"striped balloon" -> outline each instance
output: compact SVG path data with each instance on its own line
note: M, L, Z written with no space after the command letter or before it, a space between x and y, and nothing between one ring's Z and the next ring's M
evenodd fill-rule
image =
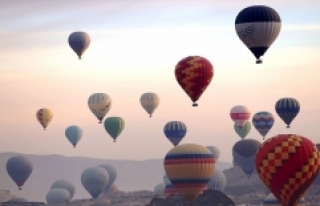
M43 109L39 109L36 114L36 117L38 121L42 126L44 129L45 131L47 127L51 121L53 116L53 114L51 110L46 108L41 108Z
M307 138L300 135L292 134L281 134L268 139L262 144L256 154L255 163L256 170L260 178L267 187L281 203L284 206L295 206L303 196L306 191L310 186L318 174L320 166L320 154L314 143Z
M164 131L165 135L170 142L175 146L177 146L180 142L185 136L187 132L187 128L185 124L183 122L177 121L169 121L164 127Z
M88 104L89 108L94 115L96 116L99 121L99 124L101 124L103 119L107 113L108 113L111 108L112 104L112 100L111 100L110 96L104 93L95 93L91 95L88 100Z
M235 106L231 109L230 114L231 119L234 121L237 126L241 128L241 127L245 125L245 124L249 119L251 115L251 113L247 107L243 105L239 105Z
M141 99L140 97L140 102L142 106L148 114L149 114L151 118L153 113L156 110L160 102L160 100L159 96L155 93L149 92L150 93L146 93L142 94Z
M244 9L237 15L235 22L235 27L237 34L240 39L251 51L257 59L256 64L262 63L260 57L264 55L268 49L276 39L280 33L281 27L281 19L278 13L272 8L265 6L255 5L257 6L251 6Z
M288 129L289 128L291 123L295 118L298 114L300 110L300 105L298 101L296 99L292 98L282 98L276 102L275 109L280 118L286 123Z
M261 144L259 141L252 139L244 139L235 143L233 147L232 152L234 160L237 164L247 175L249 178L255 169L255 156Z
M191 99L193 102L193 106L197 106L199 105L195 102L199 99L210 83L214 75L213 68L212 64L206 59L202 57L198 56L189 56L179 61L175 68L175 77L179 84Z
M78 31L70 34L68 40L69 45L72 49L77 55L79 60L81 60L81 57L86 50L89 46L91 41L89 36L86 32Z
M177 188L181 195L185 197L188 202L193 202L196 198L206 187L213 173L215 166L215 161L212 154L210 150L203 146L195 144L184 144L175 147L168 152L165 157L164 162L164 168L166 173L169 178L171 183Z
M273 116L270 112L264 111L263 111L255 114L252 119L253 124L255 128L263 137L264 140L266 138L264 138L272 127L274 123L275 120Z

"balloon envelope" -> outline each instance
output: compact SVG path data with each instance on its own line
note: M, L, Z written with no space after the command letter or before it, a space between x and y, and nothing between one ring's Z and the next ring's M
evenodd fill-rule
M71 182L63 179L61 179L56 181L52 184L51 189L64 189L68 191L70 195L70 199L69 199L70 201L73 197L75 193L76 188L75 187Z
M259 58L264 55L268 49L276 39L280 33L281 27L281 19L278 13L272 8L267 6L261 5L255 5L246 8L239 12L236 18L235 23L235 27L237 34L240 39L251 51L257 59L256 63L262 63L262 60Z
M161 183L157 184L154 188L154 193L155 197L162 197L164 196L164 192L166 185L164 183Z
M207 147L211 152L212 153L215 160L215 162L217 162L220 156L220 152L221 153L218 147L214 146L207 146Z
M25 157L20 155L12 157L7 161L6 166L6 168L9 175L13 180L19 188L20 191L21 189L21 188L24 184L31 174L33 170L33 165L31 161Z
M109 190L109 189L113 184L115 181L117 177L117 171L112 165L108 164L100 164L102 165L97 166L102 168L104 169L108 172L109 176L109 181L105 189L105 190Z
M241 128L235 124L234 123L234 128L236 132L239 136L240 137L243 139L244 138L250 133L251 129L251 124L248 120Z
M252 139L244 139L235 143L235 144L232 151L233 157L238 166L250 177L253 172L254 172L255 168L255 156L261 144L259 141Z
M36 117L38 121L42 126L44 129L45 130L51 121L53 116L53 114L51 110L46 108L41 108L43 109L39 109L36 114Z
M253 116L252 121L255 128L264 138L272 127L275 121L273 116L270 112L262 111L263 112L258 112Z
M85 32L81 31L77 31L70 34L68 40L69 45L72 49L77 55L79 60L81 59L81 57L85 51L86 51L90 44L90 40L91 42L89 35Z
M74 125L70 126L65 130L65 135L72 145L75 147L82 137L83 133L82 129L78 126Z
M171 121L167 123L166 124L164 127L164 133L168 140L175 146L177 146L180 142L185 136L187 132L187 128L185 124L183 122L177 121Z
M110 110L112 106L112 101L110 96L104 93L95 93L91 95L88 100L88 104L89 108L99 121L100 125L101 124L103 119Z
M105 129L108 133L114 140L115 143L117 138L120 134L121 134L125 126L125 121L120 117L109 117L105 119L104 125Z
M210 179L210 180L207 185L207 188L213 190L218 190L223 191L225 189L227 182L227 181L226 177L223 172L222 172L216 168L214 171L213 175Z
M191 99L193 102L193 106L199 105L195 102L199 99L210 83L212 79L214 74L213 69L211 62L204 58L199 56L189 56L179 61L175 68L175 76L178 83Z
M215 165L215 161L212 154L209 149L203 146L195 144L184 144L175 147L168 152L165 157L164 162L164 168L166 173L169 178L171 183L177 188L182 196L184 196L187 201L190 202L194 201L197 196L201 193L206 186L210 179L213 174L214 169Z
M281 134L274 137L267 139L261 146L257 152L255 162L256 170L260 178L264 183L281 203L284 206L293 206L297 204L313 181L315 179L320 167L320 154L315 145L308 139L302 136L294 134Z
M49 191L46 196L46 200L48 204L63 203L68 203L70 199L70 195L68 191L65 189L53 189Z
M107 171L104 169L100 167L91 167L84 170L81 175L81 182L83 186L93 198L98 198L101 193L105 188L107 185L109 180L109 176Z
M276 102L275 109L280 118L286 123L288 129L289 128L291 123L295 118L298 114L300 110L300 105L298 101L296 99L292 98L282 98Z
M249 119L251 115L251 113L247 107L243 105L239 105L235 106L231 109L230 114L231 119L234 121L237 126L241 128L241 127L245 125L245 124Z
M156 110L160 102L160 100L159 96L155 93L149 92L150 93L145 93L141 96L140 101L140 102L142 106L148 114L149 114L151 118L153 113Z

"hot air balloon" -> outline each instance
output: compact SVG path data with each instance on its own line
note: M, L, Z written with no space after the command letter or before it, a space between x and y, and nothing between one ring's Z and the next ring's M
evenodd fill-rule
M102 192L99 197L100 198L109 197L107 196L112 195L118 193L119 189L117 185L114 183L113 183L111 187L110 186L108 190L106 190L106 189L102 191Z
M104 125L105 129L108 133L114 140L115 143L117 138L120 135L123 130L125 126L125 124L124 120L120 117L109 117L105 119Z
M108 113L111 108L112 104L112 100L111 100L110 96L104 93L95 93L91 95L88 100L88 104L89 108L94 115L96 116L99 121L99 124L101 124L103 119L107 113Z
M98 198L101 193L105 188L107 185L109 180L109 176L107 171L104 169L100 167L91 167L84 170L81 175L81 182L83 186L93 198Z
M140 102L142 106L148 114L149 114L151 118L153 113L156 110L160 102L160 100L159 96L155 93L148 92L150 93L145 93L141 96L140 101Z
M22 197L14 197L9 200L7 201L10 202L28 202L28 200Z
M214 146L207 146L207 147L212 153L215 160L215 162L217 162L220 156L220 151L218 147Z
M240 137L243 139L250 133L251 129L251 125L250 121L247 121L241 128L235 124L234 123L234 128L236 132L239 136Z
M65 189L53 189L49 191L46 196L46 200L48 204L67 203L68 203L70 199L70 195L68 191Z
M69 45L72 49L77 55L79 60L81 60L81 57L88 47L89 47L90 43L90 39L89 35L86 32L78 31L70 34L68 40Z
M36 117L38 121L42 126L44 129L45 131L47 127L51 121L53 116L53 114L51 110L46 108L41 108L43 109L39 109L36 114Z
M164 198L168 198L171 194L180 194L180 193L176 187L175 189L175 186L170 183L171 184L167 184L164 191Z
M56 181L52 184L51 189L51 190L54 189L64 189L68 191L70 195L70 199L69 199L70 201L73 197L75 193L76 188L75 187L71 182L63 179L61 179Z
M276 102L275 109L280 118L287 124L287 128L290 128L290 125L291 123L295 118L298 114L300 110L300 105L298 101L296 99L292 98L282 98Z
M73 125L71 126L69 126L65 131L65 135L70 142L73 146L75 148L77 144L80 140L81 139L83 134L82 130L79 126Z
M252 119L253 124L256 129L263 137L264 140L266 138L264 138L272 127L275 121L273 116L271 113L264 111L263 111L255 114Z
M232 151L233 157L238 166L247 174L249 178L254 171L255 169L255 155L259 148L259 146L262 144L258 141L253 139L244 139L235 143L235 144Z
M246 8L239 12L236 18L235 23L235 28L238 36L243 43L249 48L256 58L257 59L256 64L263 63L260 57L264 55L268 49L276 39L280 33L281 27L281 19L278 13L274 9L267 6L255 5Z
M175 68L175 77L179 84L191 99L193 102L193 106L197 106L199 105L195 102L199 99L210 83L213 77L214 73L212 64L206 59L202 57L198 56L189 56L179 61Z
M177 121L171 121L167 123L166 124L164 127L164 131L165 135L170 142L175 146L177 146L180 142L185 136L187 132L187 128L185 124L183 122Z
M225 177L224 173L217 169L215 169L213 175L210 179L210 180L207 185L207 188L211 190L218 190L223 191L225 189L227 182L226 175Z
M154 197L156 197L160 198L164 196L164 192L166 185L164 183L161 183L157 184L154 188Z
M100 164L102 165L97 166L102 168L104 169L108 172L109 176L109 181L105 189L105 190L109 190L109 189L113 184L115 181L117 177L117 171L112 165L108 164Z
M12 157L7 161L6 166L7 172L19 188L19 190L22 190L21 186L22 187L31 174L33 169L33 165L32 162L25 157L20 155Z
M215 166L215 161L212 154L210 150L203 146L195 144L184 144L175 147L168 152L165 157L164 162L164 167L165 171L171 182L180 193L189 202L193 202L197 196L201 193L206 186L210 179L213 173Z
M271 192L264 200L262 206L282 206L282 205L275 197ZM303 197L298 203L296 206L307 206L307 202L306 202Z
M268 139L261 145L256 155L255 162L256 170L260 178L278 200L284 206L296 206L299 201L302 197L317 175L320 167L320 153L314 144L308 139L302 136L294 134L281 134Z
M249 119L251 115L251 113L247 107L243 105L239 105L235 106L231 109L230 114L231 119L235 122L235 124L241 128L241 127L245 125L245 124Z

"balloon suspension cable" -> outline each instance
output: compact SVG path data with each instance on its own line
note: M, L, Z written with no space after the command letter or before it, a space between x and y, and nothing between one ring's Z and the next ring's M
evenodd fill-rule
M195 107L199 106L198 105L195 101L192 106Z
M102 124L102 120L101 119L98 123L98 124Z
M263 61L261 59L257 59L256 62L256 64L262 64Z
M73 145L73 148L76 148L76 145Z
M44 127L44 130L46 130L46 127Z
M287 125L287 128L290 128L290 125Z
M116 142L116 140L112 141L115 142Z
M263 137L263 140L265 140L265 137Z
M19 185L19 190L23 190L22 189Z
M81 55L78 55L78 60L81 60Z
M152 117L151 113L149 117Z

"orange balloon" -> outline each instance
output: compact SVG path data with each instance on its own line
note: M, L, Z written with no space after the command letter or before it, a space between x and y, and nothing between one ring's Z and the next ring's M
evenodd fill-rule
M315 179L320 168L320 154L316 146L308 139L299 135L293 134L280 134L265 141L260 147L256 155L255 162L256 169L259 177L283 206L296 206L306 191Z

